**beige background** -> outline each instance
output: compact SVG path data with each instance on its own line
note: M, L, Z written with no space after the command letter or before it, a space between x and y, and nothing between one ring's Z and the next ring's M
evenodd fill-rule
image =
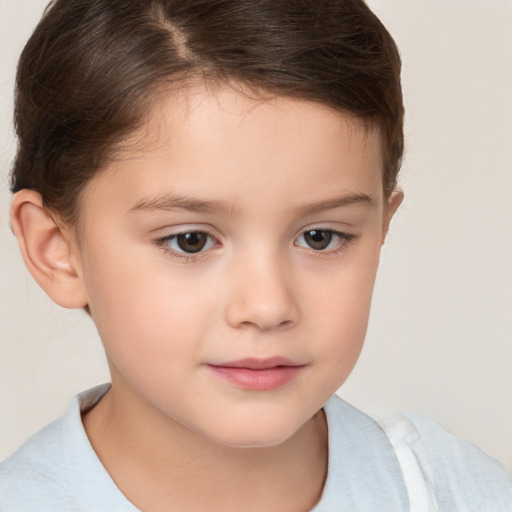
M512 474L512 118L512 2L508 0L475 1L461 0L370 0L372 6L396 38L404 60L403 78L407 113L407 151L401 182L407 197L395 221L383 255L366 347L356 369L339 394L364 410L378 415L394 409L420 412L435 419L451 431L474 442L503 463ZM0 460L16 448L25 438L61 413L74 393L107 379L107 370L94 327L81 311L65 311L52 304L34 283L24 267L8 222L7 176L15 145L10 124L13 79L17 56L45 6L46 0L0 0L0 297Z

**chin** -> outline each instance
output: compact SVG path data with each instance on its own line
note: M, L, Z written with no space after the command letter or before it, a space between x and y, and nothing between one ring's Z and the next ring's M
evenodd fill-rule
M293 432L292 434L279 436L277 435L265 435L239 436L233 436L228 439L227 438L218 440L222 445L228 448L245 449L261 449L274 447L283 444L293 436Z
M301 424L294 424L284 421L260 421L245 422L237 423L233 422L229 425L222 427L213 436L211 431L208 437L219 444L231 448L253 449L260 448L268 448L280 445L284 443L294 436L301 426Z

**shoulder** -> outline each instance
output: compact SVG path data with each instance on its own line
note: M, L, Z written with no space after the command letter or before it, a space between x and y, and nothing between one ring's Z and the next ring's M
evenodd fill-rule
M64 481L66 477L66 459L63 454L62 439L65 435L66 423L63 416L33 436L12 455L0 464L0 510L15 511L40 510L42 503L68 503L65 493L66 485Z
M506 472L499 462L491 458L470 442L456 437L432 420L418 415L398 415L380 422L397 454L408 489L411 502L418 501L433 503L428 510L475 512L512 512L512 484Z
M81 421L81 412L93 406L108 391L108 385L91 389L76 396L63 416L36 434L0 465L0 511L5 512L27 512L31 511L46 512L103 512L107 510L115 512L135 512L136 508L129 503L115 485L97 457L88 439Z

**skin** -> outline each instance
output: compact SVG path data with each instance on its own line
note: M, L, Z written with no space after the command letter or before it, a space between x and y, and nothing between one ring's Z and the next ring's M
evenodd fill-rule
M327 465L327 427L321 407L350 374L362 348L381 247L391 218L403 198L399 192L385 199L382 189L382 154L379 134L321 105L285 98L255 98L228 86L213 90L198 86L164 97L150 113L147 125L134 135L127 149L88 184L81 199L81 240L77 243L75 231L46 213L36 193L22 190L13 200L12 219L27 266L50 296L65 307L88 307L104 344L113 386L101 402L83 417L84 427L101 461L129 500L143 510L168 510L169 503L188 511L310 510L321 496ZM302 366L292 381L269 391L244 390L213 372L210 365L251 357L285 357ZM209 234L204 249L191 255L182 252L171 234L201 232ZM312 248L303 234L315 230L340 232L324 250Z

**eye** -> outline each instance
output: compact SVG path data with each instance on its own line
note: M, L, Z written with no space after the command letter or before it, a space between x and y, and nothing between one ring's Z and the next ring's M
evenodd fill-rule
M215 245L215 241L211 236L204 232L198 231L191 231L167 236L159 240L159 243L166 246L166 248L180 254L194 254L211 248Z
M316 251L324 251L328 249L334 249L343 244L351 242L355 236L349 234L327 229L313 229L304 232L299 238L296 243L296 245L312 249Z

